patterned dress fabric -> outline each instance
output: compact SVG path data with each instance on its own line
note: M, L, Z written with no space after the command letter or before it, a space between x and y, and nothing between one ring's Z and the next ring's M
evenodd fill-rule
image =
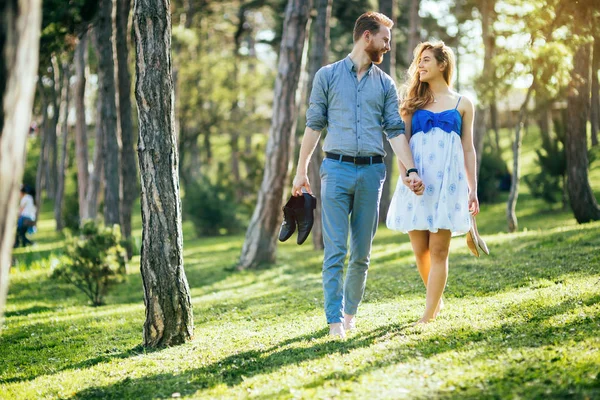
M455 108L436 113L428 110L420 109L413 114L410 145L416 168L426 188L422 196L416 196L399 178L387 216L387 224L388 228L406 233L415 230L427 230L434 233L441 229L451 230L453 236L465 234L470 228L470 216L468 208L468 188L461 137L462 116L457 109L460 99Z

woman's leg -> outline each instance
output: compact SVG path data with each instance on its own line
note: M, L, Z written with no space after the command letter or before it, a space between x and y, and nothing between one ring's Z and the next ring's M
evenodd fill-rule
M423 316L419 322L428 322L436 317L436 313L446 284L448 272L448 257L451 235L450 230L440 230L436 233L430 233L429 242L429 248L431 263L427 285L426 308Z
M427 287L428 278L430 271L431 262L430 262L429 239L430 231L418 231L417 230L408 232L415 257L418 271L426 287Z
M418 271L426 288L427 288L431 265L431 259L429 245L430 231L410 231L409 235L416 261ZM443 307L443 301L441 298L436 309L434 317L436 317L439 312Z

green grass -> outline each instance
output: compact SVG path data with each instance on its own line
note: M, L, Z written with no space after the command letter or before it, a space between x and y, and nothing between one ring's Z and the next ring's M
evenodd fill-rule
M322 308L321 267L322 253L289 242L280 246L277 265L270 269L246 272L232 272L243 242L243 236L195 239L192 225L184 223L184 258L194 306L195 340L182 346L154 351L140 347L144 315L143 296L138 257L130 263L127 280L108 296L106 306L90 307L84 295L70 286L48 279L52 265L61 262L62 236L54 232L51 203L45 203L36 248L16 250L3 329L0 338L0 399L62 398L169 398L176 393L188 398L423 398L488 399L521 398L600 398L600 222L578 226L570 213L549 207L523 190L518 202L519 233L506 234L505 203L484 205L477 223L493 254L476 260L467 250L464 237L453 238L445 309L436 322L424 327L411 327L423 312L425 292L415 267L408 238L381 227L375 239L366 295L359 310L358 331L344 341L329 340ZM600 189L600 161L589 172L594 189ZM534 170L530 150L524 152L524 169ZM133 222L135 235L140 236L141 221L137 214ZM531 150L527 137L524 146Z

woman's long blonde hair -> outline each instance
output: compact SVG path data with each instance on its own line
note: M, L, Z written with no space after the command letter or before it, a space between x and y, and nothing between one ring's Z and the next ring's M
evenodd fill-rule
M404 94L400 109L401 115L404 116L414 113L418 108L423 108L434 101L434 97L428 83L420 81L418 67L422 54L425 50L429 50L433 53L438 65L444 65L443 76L446 83L451 88L455 65L455 58L452 49L444 44L444 42L440 41L435 43L427 42L421 43L414 49L414 59L408 70L408 81L404 89Z

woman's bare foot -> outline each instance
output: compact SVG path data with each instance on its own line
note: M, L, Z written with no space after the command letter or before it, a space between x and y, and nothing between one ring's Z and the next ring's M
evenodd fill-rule
M444 302L442 298L440 298L440 300L436 309L434 313L434 318L435 318L439 315L440 311L444 309Z

